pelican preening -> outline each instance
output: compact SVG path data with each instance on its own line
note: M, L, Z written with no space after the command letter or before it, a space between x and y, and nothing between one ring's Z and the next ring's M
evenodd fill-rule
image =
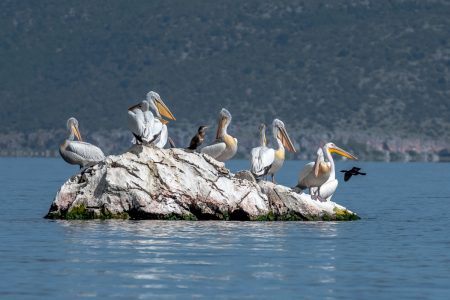
M170 120L176 120L172 113L165 104L158 93L151 91L147 94L147 99L133 106L128 109L128 127L132 132L137 142L144 144L152 144L159 148L164 148L169 138L167 126L168 121L162 118L162 115ZM157 116L155 118L150 110L151 107Z
M199 127L199 128L196 135L191 139L190 144L187 148L189 150L195 151L203 142L206 134L206 129L209 127L205 125L203 125Z
M291 152L296 152L295 148L286 130L283 122L278 119L274 119L272 126L272 130L274 138L277 142L278 146L277 150L266 147L265 126L260 126L260 147L254 148L252 149L251 168L251 172L255 175L256 179L266 175L272 175L272 182L275 182L275 175L282 166L285 159L285 148Z
M251 161L250 170L257 179L267 174L267 172L269 169L274 157L274 150L267 147L267 140L265 135L266 127L264 123L259 126L260 140L260 146L256 147L251 150Z
M238 140L227 133L227 129L232 119L230 112L223 107L219 116L217 132L216 133L216 140L212 144L201 149L201 152L207 154L212 157L219 161L223 162L228 160L232 158L236 154Z
M319 148L317 152L317 157L315 162L311 162L306 165L300 173L297 186L302 189L309 188L311 195L322 201L326 200L330 200L338 185L338 181L335 177L335 166L332 154L333 152L350 159L357 159L355 156L338 147L333 143L327 143L323 148Z
M78 126L78 121L72 117L67 120L67 128L69 132L69 137L60 145L59 150L61 156L67 163L72 164L76 164L80 166L80 168L86 168L96 164L101 161L105 159L105 157L101 149L89 143L83 142L81 136ZM75 136L79 141L73 141Z

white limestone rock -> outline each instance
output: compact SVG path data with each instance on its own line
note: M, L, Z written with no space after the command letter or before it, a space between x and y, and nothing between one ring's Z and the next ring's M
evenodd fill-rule
M139 145L135 145L126 153L115 156L109 156L102 162L89 169L85 173L73 176L59 190L46 217L67 219L113 218L152 219L176 219L199 220L205 219L220 220L351 220L358 219L357 215L332 202L321 202L313 200L306 194L299 194L289 188L264 181L257 183L248 171L242 171L234 176L224 165L205 154L188 152L182 149L161 149Z

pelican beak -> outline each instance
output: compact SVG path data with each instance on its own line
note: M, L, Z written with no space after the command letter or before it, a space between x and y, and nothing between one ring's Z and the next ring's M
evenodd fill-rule
M281 141L283 145L287 148L288 151L296 153L296 150L293 144L284 127L280 127L278 133L278 137Z
M333 152L345 157L353 160L357 160L357 157L342 149L336 146L333 146L329 148L330 153L334 153Z
M79 141L82 141L81 135L79 130L78 127L77 127L73 125L72 124L71 129L72 131L76 137Z
M176 119L169 109L162 100L163 99L156 99L155 102L155 104L157 108L159 113L170 120L176 120Z
M162 118L158 118L159 122L160 120L162 124L165 125L169 123L169 121Z
M140 103L133 105L128 108L128 111L130 111L134 109L135 109L135 108L140 106Z
M227 119L225 118L227 117L221 117L218 123L218 126L216 134L216 139L220 139L222 137L221 132L222 134L222 129L225 125Z
M314 167L314 171L315 177L318 177L320 168L320 156L318 155L315 161Z

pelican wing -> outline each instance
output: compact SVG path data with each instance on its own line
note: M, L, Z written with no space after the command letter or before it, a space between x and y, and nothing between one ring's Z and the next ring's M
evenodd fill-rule
M66 150L74 155L78 156L83 160L87 162L97 162L101 161L105 159L105 156L101 149L96 146L89 143L77 141L70 141L67 146Z
M152 122L148 124L148 127L147 127L145 132L144 141L149 142L153 142L151 143L155 145L160 142L161 138L162 131L164 126L159 119L155 118L154 118ZM167 137L166 139L166 144L167 142Z
M299 175L298 184L301 188L304 188L309 186L308 179L309 176L314 176L314 168L315 162L309 162L311 163L307 163L302 170Z
M162 125L162 129L161 129L159 137L155 141L155 146L162 149L167 144L168 138L168 129L166 125Z
M147 124L151 124L154 120L155 119L151 111L145 111L144 113L143 111L143 117L146 125Z
M132 133L139 137L142 137L144 133L145 129L145 123L144 114L141 109L135 108L137 109L129 110L128 113L128 117L127 121L128 123L128 127Z
M226 149L226 145L225 142L221 141L218 141L214 143L201 149L201 153L203 153L207 154L212 157L215 158L219 157L225 150Z
M275 150L267 147L257 147L252 149L251 154L252 158L251 159L251 171L254 175L259 176L265 176L273 163L275 159Z

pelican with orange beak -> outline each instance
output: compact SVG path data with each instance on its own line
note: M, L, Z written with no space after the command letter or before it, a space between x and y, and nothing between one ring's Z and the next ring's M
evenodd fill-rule
M80 166L80 168L86 168L96 164L101 161L105 159L105 156L100 148L89 143L83 142L81 136L78 126L78 121L72 117L67 120L67 128L69 132L69 137L60 145L59 150L61 156L67 163L72 164L76 164ZM79 141L73 141L75 136Z
M283 122L276 118L272 123L272 131L274 139L277 141L278 147L277 149L269 148L261 144L261 147L256 148L252 150L252 159L251 170L253 174L257 178L267 175L272 175L272 182L275 182L275 174L282 168L285 158L285 148L291 152L296 152L295 148L287 132ZM261 134L261 143L265 140L265 136ZM254 150L259 148L259 151Z
M168 133L167 125L169 121L161 117L163 116L171 120L175 120L175 118L161 98L158 93L151 91L147 94L147 99L133 106L128 109L128 126L135 138L135 141L142 144L149 144L154 145L159 148L164 148L169 138ZM151 107L155 112L156 118L150 110Z
M336 190L338 185L338 181L335 176L335 166L332 153L336 153L349 159L357 160L357 157L338 147L333 143L327 143L323 148L319 148L317 152L317 156L316 160L305 165L300 173L297 186L302 189L309 188L311 196L322 201L329 201Z
M216 134L216 140L212 144L201 149L201 153L205 153L219 161L223 162L228 160L232 158L236 154L238 145L238 140L227 133L227 129L232 119L230 112L223 107L219 115L218 126Z
M273 149L273 159L267 160L270 164L266 166L267 172L266 174L272 176L272 182L275 183L275 174L280 170L284 163L285 157L285 148L290 152L297 152L286 130L284 123L278 119L274 119L272 125L273 136L276 141L278 145L277 150Z
M167 124L170 122L167 120L162 118L163 116L170 120L177 120L172 113L162 100L159 94L151 90L147 95L147 101L149 102L150 106L154 111L157 117L153 119L153 123L151 131L155 134L159 133L159 136L155 140L153 144L158 148L162 148L166 145L169 138Z

